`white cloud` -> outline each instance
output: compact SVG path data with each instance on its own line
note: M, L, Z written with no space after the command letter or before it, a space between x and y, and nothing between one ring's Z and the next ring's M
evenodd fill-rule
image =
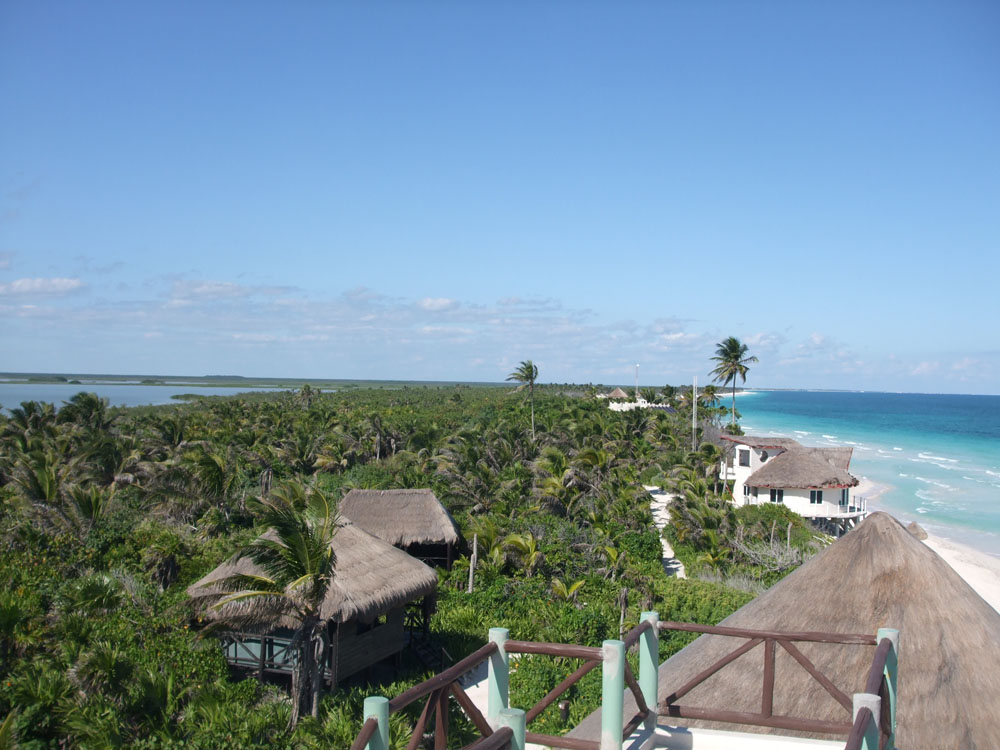
M80 279L59 277L51 278L42 278L24 278L0 285L0 295L48 295L53 296L64 295L82 289L85 285Z
M911 371L912 375L918 376L930 374L936 371L940 368L940 363L935 361L922 361L915 366Z
M428 311L442 311L452 309L457 306L456 301L448 298L428 298L421 299L418 303L419 307Z

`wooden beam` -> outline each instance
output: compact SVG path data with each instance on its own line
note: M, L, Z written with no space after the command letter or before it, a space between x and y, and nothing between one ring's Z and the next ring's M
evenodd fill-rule
M505 650L509 653L541 654L545 655L602 661L603 653L601 648L580 646L571 644L537 642L513 640L508 640L505 645Z
M764 657L764 670L762 692L761 714L770 717L773 711L773 697L775 674L775 643L774 639L769 638L765 640Z
M461 686L456 681L451 684L451 690L459 704L480 733L484 736L488 736L492 734L493 730L489 725L485 718Z
M849 712L853 712L853 704L851 698L837 688L826 676L822 674L806 656L790 642L779 640L778 642L815 680L836 700Z
M782 716L766 716L744 712L726 711L674 705L661 705L658 711L659 715L677 718L695 719L761 726L798 731L811 731L834 734L846 734L851 731L851 724L847 722L838 722Z
M728 664L749 651L761 643L763 639L757 638L746 643L742 646L721 659L692 678L680 688L664 698L663 704L670 704L682 697L692 689L710 677Z
M434 746L434 750L447 750L449 725L448 706L449 691L445 689L441 689L434 694L437 698ZM433 696L428 700L435 700Z
M877 645L875 637L870 635L862 634L831 633L810 631L792 632L776 631L701 625L697 624L668 621L661 621L659 625L660 629L673 630L747 638L771 638L784 640L861 645Z
M526 713L526 723L530 723L573 685L593 669L601 663L595 660L586 662L565 679L545 696L530 710Z

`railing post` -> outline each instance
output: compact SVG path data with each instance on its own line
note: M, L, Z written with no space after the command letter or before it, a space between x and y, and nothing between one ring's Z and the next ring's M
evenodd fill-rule
M507 708L501 710L498 716L498 727L510 727L513 733L510 745L510 750L525 750L526 744L526 723L525 712L521 709L513 709Z
M858 714L863 708L867 708L871 711L872 717L865 729L862 741L861 750L879 750L879 718L881 714L881 698L877 695L866 693L855 693L853 697L853 711L852 718L856 722Z
M876 640L880 643L883 638L888 638L892 644L892 648L888 653L884 670L884 674L888 688L890 727L890 733L887 746L892 750L895 746L897 695L899 629L881 628L877 632Z
M387 698L380 696L365 697L363 708L365 721L373 717L378 720L378 728L367 744L365 750L389 750L389 702Z
M623 715L625 651L624 642L620 640L604 640L602 647L602 673L603 677L602 696L602 722L600 750L621 750L623 739Z
M500 711L508 708L509 692L509 657L505 648L506 642L509 638L509 629L497 627L489 629L489 641L497 644L498 650L490 655L488 665L488 690L487 719L491 727L497 728Z
M657 721L658 687L658 611L644 611L640 617L640 621L650 622L650 627L640 636L639 647L639 684L649 711L644 723L645 728L651 731L655 729Z

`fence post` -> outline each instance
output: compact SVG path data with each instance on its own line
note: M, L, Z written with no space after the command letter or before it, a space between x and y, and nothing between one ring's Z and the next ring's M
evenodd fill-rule
M604 640L602 647L602 673L603 677L602 694L602 722L600 750L620 750L623 742L623 715L625 651L624 642L620 640Z
M649 709L644 725L646 729L651 731L655 729L657 721L658 685L658 611L644 611L640 617L640 621L646 621L650 623L651 627L641 634L639 644L639 684L644 698Z
M888 740L888 748L895 749L895 743L897 698L898 653L899 647L899 629L881 628L877 632L876 640L880 643L883 638L888 638L892 643L892 648L887 657L884 673L888 688L890 727L890 734Z
M498 718L499 727L510 727L513 733L510 745L510 750L525 750L526 744L526 723L525 712L521 709L511 709L507 708L500 711Z
M389 702L387 698L380 696L365 697L363 708L365 721L373 717L378 720L378 728L367 744L365 750L389 750Z
M505 648L506 642L509 638L509 629L497 627L489 629L489 641L497 644L498 650L490 655L488 665L488 688L487 719L491 727L497 728L500 710L508 708L509 692L509 657Z
M863 708L867 708L871 711L872 717L865 729L862 741L861 750L879 750L879 718L881 714L881 698L877 695L866 693L855 693L853 697L853 710L852 717L855 722L858 714Z

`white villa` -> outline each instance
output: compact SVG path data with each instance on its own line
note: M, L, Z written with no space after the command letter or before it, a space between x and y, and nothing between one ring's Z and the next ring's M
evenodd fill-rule
M735 444L732 454L722 464L720 474L721 479L733 482L733 501L738 505L769 503L782 503L801 516L808 518L836 536L853 527L867 516L865 497L852 497L852 490L860 481L848 472L853 448L808 448L790 438L777 437L771 438L722 435L721 439Z

